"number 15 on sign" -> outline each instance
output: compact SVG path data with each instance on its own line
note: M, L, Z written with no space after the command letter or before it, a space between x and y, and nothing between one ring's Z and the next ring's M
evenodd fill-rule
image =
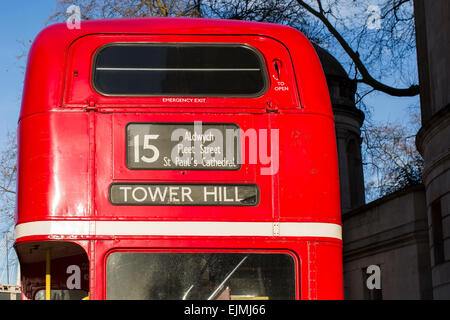
M159 152L158 148L151 144L150 145L150 140L154 140L158 139L159 135L152 134L150 135L144 135L144 140L143 149L147 149L153 151L153 156L149 158L149 157L144 156L140 157L139 142L139 135L134 136L134 162L138 164L141 160L144 162L148 163L152 163L159 159Z

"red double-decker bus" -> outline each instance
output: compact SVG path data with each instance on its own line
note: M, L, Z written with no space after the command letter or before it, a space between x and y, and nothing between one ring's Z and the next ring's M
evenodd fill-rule
M237 21L173 18L151 18L82 22L80 29L70 29L64 24L49 26L36 37L29 54L18 133L18 165L16 239L15 247L20 261L23 299L224 299L341 299L343 295L342 272L342 247L337 156L333 117L326 82L316 52L308 40L297 30L281 25Z

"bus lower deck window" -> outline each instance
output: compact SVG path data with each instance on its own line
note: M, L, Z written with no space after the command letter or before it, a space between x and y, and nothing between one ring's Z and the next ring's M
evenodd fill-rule
M101 94L113 96L209 96L240 97L254 97L262 95L267 88L267 78L263 59L257 50L245 45L217 44L111 44L100 49L94 57L93 86Z
M107 299L166 300L231 300L250 299L254 300L295 299L295 263L293 257L287 254L269 253L210 253L130 252L114 252L107 258Z

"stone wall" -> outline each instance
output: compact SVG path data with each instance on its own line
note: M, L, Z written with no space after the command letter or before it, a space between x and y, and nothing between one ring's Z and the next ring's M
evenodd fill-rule
M344 291L345 299L371 299L370 291L366 286L366 270L369 265L376 265L380 267L381 275L381 288L378 298L387 299L432 299L427 215L424 186L420 185L399 191L370 203L360 208L349 212L343 216Z
M414 0L414 6L416 21L416 36L419 77L421 92L421 104L422 126L416 138L416 144L424 160L424 167L423 180L425 184L430 241L430 253L432 273L433 293L435 299L450 299L450 75L450 0Z

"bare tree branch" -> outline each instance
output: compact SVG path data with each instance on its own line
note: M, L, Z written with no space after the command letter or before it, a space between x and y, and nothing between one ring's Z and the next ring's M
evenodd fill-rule
M5 144L0 154L0 217L1 221L11 224L13 220L15 212L16 179L17 169L16 161L17 155L17 146L15 133L11 131L7 133Z
M413 114L409 123L388 123L382 124L369 122L364 125L362 130L363 138L363 161L365 168L365 177L372 177L366 180L366 193L369 197L374 199L388 194L409 186L422 183L423 159L415 148L414 137L418 126L417 117Z
M319 12L306 3L305 1L297 0L298 3L323 23L329 31L339 43L355 65L362 77L363 78L355 80L358 82L364 83L379 91L386 93L393 96L414 96L419 94L419 85L413 85L408 88L395 88L385 84L377 80L370 74L365 65L361 60L358 52L355 52L343 37L331 23L323 13L323 9L321 5L320 6Z

